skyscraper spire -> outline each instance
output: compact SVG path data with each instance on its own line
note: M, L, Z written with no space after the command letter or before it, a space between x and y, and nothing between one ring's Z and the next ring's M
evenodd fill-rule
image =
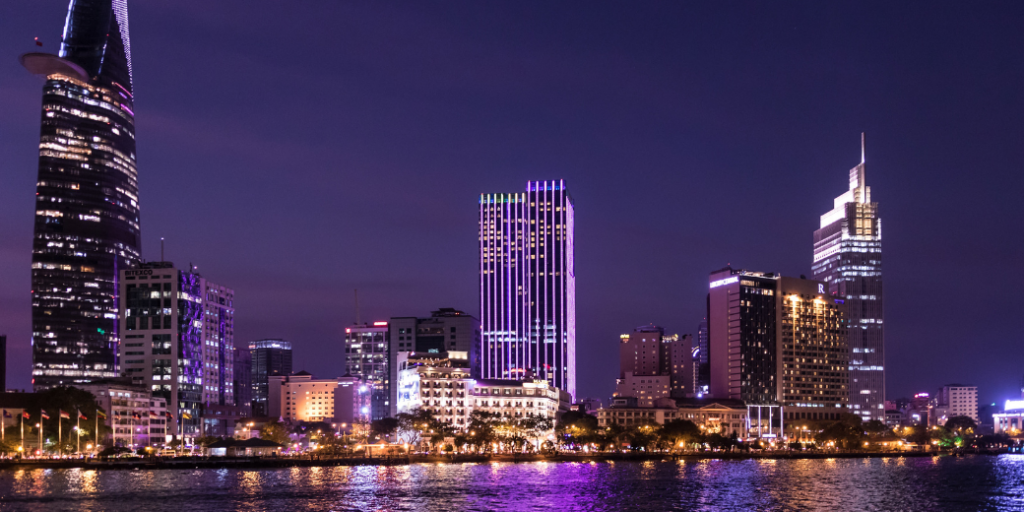
M861 164L865 164L865 132L862 132L861 137Z

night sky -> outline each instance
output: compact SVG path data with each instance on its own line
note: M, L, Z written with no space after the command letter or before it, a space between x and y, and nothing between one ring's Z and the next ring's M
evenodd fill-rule
M130 3L144 258L159 260L160 237L167 238L167 259L183 266L193 262L207 279L236 289L236 343L281 336L295 345L295 367L326 378L343 374L342 331L355 318L353 289L359 289L363 321L428 314L441 306L478 314L477 195L523 191L527 180L565 179L576 203L577 339L579 396L609 397L615 386L618 335L652 321L672 333L693 333L703 317L708 273L723 266L810 275L813 229L847 186L848 170L860 161L860 132L867 132L867 180L883 217L887 391L890 399L956 382L979 385L982 402L1016 398L1024 367L1020 306L1024 175L1024 3L710 2L385 2L174 1ZM42 81L20 67L16 56L35 49L34 36L57 52L68 1L41 0L4 4L0 28L0 333L8 333L8 387L30 387L30 264Z

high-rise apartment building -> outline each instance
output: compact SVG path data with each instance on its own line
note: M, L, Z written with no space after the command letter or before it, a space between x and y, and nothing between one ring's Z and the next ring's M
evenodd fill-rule
M82 383L117 376L119 271L135 266L140 258L139 212L130 49L126 0L72 0L67 14L59 55L32 52L21 57L22 64L33 74L45 76L43 98L31 276L33 365L33 382L35 389Z
M268 407L269 385L269 377L280 375L286 376L292 374L292 345L288 341L276 339L264 339L250 342L249 348L251 363L251 401L253 417L263 417L271 415Z
M544 379L575 397L576 379L575 353L576 347L574 247L574 205L563 181L528 181L525 193L481 194L479 217L481 356L480 377L487 379Z
M451 308L441 308L425 318L409 317L391 317L389 324L389 337L392 348L389 355L389 363L390 383L398 383L398 359L401 354L417 353L422 354L438 354L453 351L468 354L468 367L479 371L480 329L479 321L474 317L462 311ZM398 385L391 385L389 389L390 416L394 417L398 412Z
M787 420L837 419L841 413L848 412L849 382L846 307L843 299L830 296L827 283L801 278L789 278L770 273L752 272L727 268L711 273L708 318L710 341L710 395L715 398L741 399L748 404L782 406Z
M845 301L848 307L850 326L849 333L851 396L852 412L860 414L864 420L877 419L885 421L884 326L882 264L882 232L877 203L871 201L871 189L866 184L866 175L863 138L862 134L862 161L849 172L849 190L835 199L833 209L820 217L820 228L814 232L813 278L827 283L832 294Z
M120 329L122 333L119 355L122 373L134 384L151 390L152 396L163 398L178 424L171 431L187 438L201 435L200 417L205 406L236 406L232 384L234 359L233 328L234 305L232 291L207 280L192 270L178 270L169 262L142 263L139 268L119 271Z
M389 324L385 321L378 321L371 324L355 324L345 329L345 364L349 375L361 378L371 387L371 418L376 420L391 416L390 402L391 395L389 363L391 354Z

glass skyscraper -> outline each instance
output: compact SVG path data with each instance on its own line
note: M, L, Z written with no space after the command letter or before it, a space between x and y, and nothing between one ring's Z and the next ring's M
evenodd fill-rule
M522 380L533 378L544 379L575 397L576 386L575 345L574 205L563 180L527 182L526 193L482 194L479 199L481 362L481 378Z
M138 264L140 249L139 213L130 50L126 0L73 0L69 8L59 55L29 53L20 58L27 70L46 77L43 96L32 266L33 385L37 389L117 376L118 312L118 271Z
M885 422L884 328L882 266L882 232L877 203L871 202L871 190L866 184L863 133L862 136L862 160L849 173L849 190L834 200L834 209L821 216L820 228L814 232L814 256L812 270L814 279L828 282L830 293L846 301L849 317L850 408L865 420L876 419Z

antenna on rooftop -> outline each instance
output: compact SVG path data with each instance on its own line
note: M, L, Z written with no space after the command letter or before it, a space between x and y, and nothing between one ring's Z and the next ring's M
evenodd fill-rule
M161 237L161 258L160 260L161 262L166 261L164 257L164 239L165 238Z

